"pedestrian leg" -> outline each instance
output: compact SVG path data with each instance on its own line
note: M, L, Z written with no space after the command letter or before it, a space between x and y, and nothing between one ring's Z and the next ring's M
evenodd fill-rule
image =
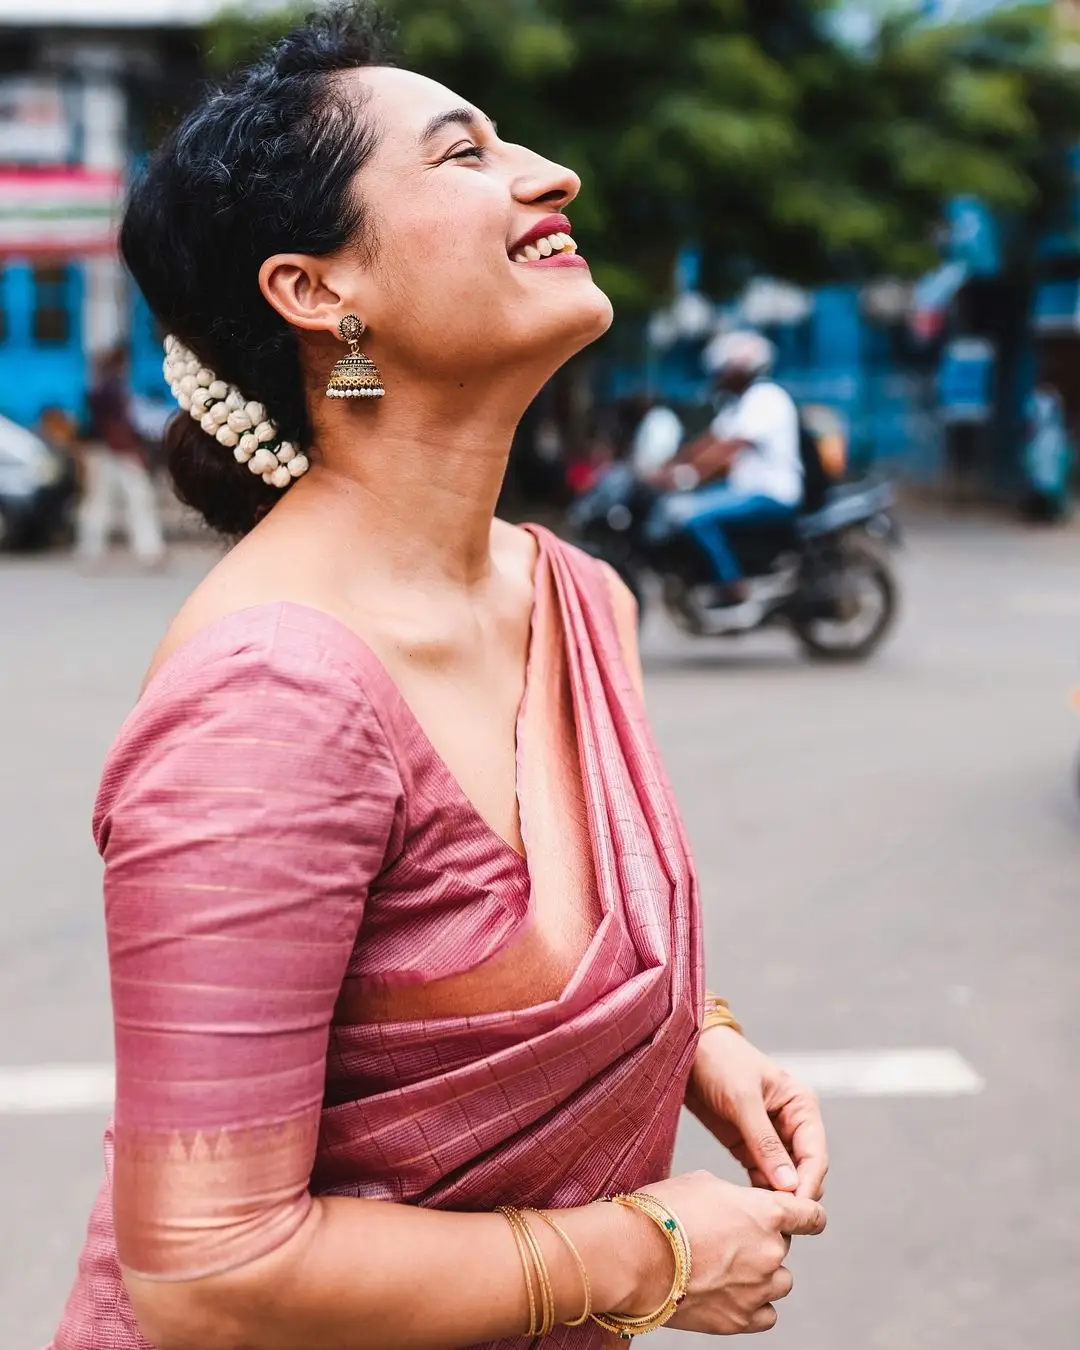
M126 456L118 459L120 470L118 477L125 505L125 525L131 547L138 561L146 566L158 566L165 558L165 544L153 479L145 466L133 457Z
M90 448L83 453L83 490L76 517L76 554L87 562L100 561L104 556L114 520L116 489L114 457L109 450Z

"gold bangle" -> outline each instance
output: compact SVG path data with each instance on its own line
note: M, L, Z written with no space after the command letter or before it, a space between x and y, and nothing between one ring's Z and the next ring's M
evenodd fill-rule
M520 1210L511 1207L510 1212L530 1255L540 1292L540 1323L537 1334L542 1337L550 1335L555 1325L555 1305L552 1288L542 1251L531 1229Z
M540 1293L541 1315L539 1327L536 1326L535 1303L531 1299L531 1310L530 1335L545 1337L551 1334L556 1324L555 1317L556 1310L554 1296L546 1263L541 1247L521 1211L511 1206L503 1206L499 1211L511 1226L520 1241L519 1250L522 1255L524 1266L528 1260L536 1277ZM527 1259L523 1252L529 1253Z
M702 1033L718 1027L726 1027L741 1035L743 1031L742 1025L734 1018L727 1000L708 992L705 997L702 1027Z
M580 1317L572 1321L567 1321L562 1324L571 1328L584 1325L592 1316L592 1296L591 1285L586 1266L576 1246L562 1226L542 1210L527 1208L524 1212L528 1214L535 1214L556 1233L570 1252L579 1269L585 1293L585 1307Z
M521 1223L540 1277L542 1294L543 1316L539 1334L542 1338L549 1336L556 1326L556 1303L545 1258L540 1244L524 1216L521 1217Z
M512 1215L517 1212L507 1207L498 1207L497 1211L506 1221L511 1231L523 1270L527 1294L529 1314L529 1324L526 1334L530 1337L535 1337L537 1333L536 1300L533 1285L532 1267L528 1248Z
M635 1317L610 1314L592 1314L592 1320L605 1329L626 1340L658 1330L671 1320L686 1297L692 1273L692 1252L685 1230L675 1214L665 1205L648 1192L639 1191L629 1195L623 1194L610 1197L611 1202L638 1211L651 1220L663 1232L671 1247L675 1269L671 1290L663 1305L650 1315Z

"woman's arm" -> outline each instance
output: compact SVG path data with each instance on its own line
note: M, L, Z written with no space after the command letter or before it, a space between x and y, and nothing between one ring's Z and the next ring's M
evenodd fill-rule
M126 1283L143 1335L159 1350L403 1350L434 1350L524 1335L529 1319L524 1274L510 1228L500 1215L454 1214L374 1201L317 1198L302 1228L279 1249L236 1270L198 1281L161 1283L126 1274ZM647 1310L661 1302L671 1275L662 1236L615 1205L598 1204L556 1215L578 1249L591 1278L594 1308ZM580 1317L585 1301L580 1273L567 1248L541 1221L530 1224L546 1258L560 1323Z

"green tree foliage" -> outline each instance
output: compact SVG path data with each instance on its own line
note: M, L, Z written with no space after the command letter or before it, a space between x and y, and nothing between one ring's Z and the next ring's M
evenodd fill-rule
M754 268L808 283L827 278L918 272L935 261L934 230L945 196L971 192L1024 219L1046 219L1064 197L1064 149L1080 138L1080 82L1056 60L1052 29L1037 5L973 27L924 29L907 22L888 23L872 49L856 51L834 41L822 21L826 0L384 0L398 24L404 61L471 99L499 122L501 133L578 169L586 185L574 211L575 230L602 283L623 307L644 308L668 292L678 246L694 240L707 258L706 283L720 295ZM227 70L289 23L305 5L289 5L258 18L229 13L206 32L210 65Z

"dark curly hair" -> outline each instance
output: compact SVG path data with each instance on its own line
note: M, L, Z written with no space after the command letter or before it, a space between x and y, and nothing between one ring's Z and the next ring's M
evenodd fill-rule
M215 89L168 137L132 188L121 227L121 255L163 329L178 336L218 377L269 408L284 438L308 449L311 433L295 333L260 294L258 271L265 258L286 250L322 256L365 238L365 209L350 184L375 147L376 133L335 78L339 72L391 62L387 24L374 4L340 3L313 15L223 88ZM282 494L239 463L185 413L172 420L166 435L168 465L177 495L219 532L237 538L250 530Z

